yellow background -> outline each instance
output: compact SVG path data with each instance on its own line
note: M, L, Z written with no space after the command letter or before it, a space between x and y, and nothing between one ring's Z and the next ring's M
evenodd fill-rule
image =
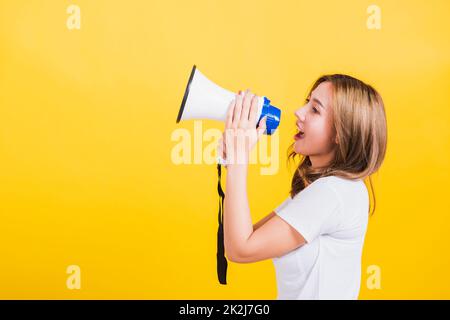
M216 169L214 165L176 165L171 162L172 132L179 128L193 129L193 121L174 124L192 64L219 85L233 91L249 88L258 95L266 95L282 110L280 168L277 175L262 176L257 165L252 166L249 177L249 200L254 222L266 215L287 196L293 169L286 166L286 151L294 130L294 110L301 105L312 82L321 74L338 72L352 75L374 85L384 97L388 122L388 151L383 168L374 178L378 209L370 220L363 257L360 299L425 298L450 298L449 211L450 120L449 95L450 73L450 1L176 1L0 0L0 298L36 298L211 299L273 299L277 296L274 268L271 260L252 264L229 264L227 287L218 284L215 267L217 216ZM81 267L81 290L69 290L66 286L66 267L73 264ZM66 7L75 3L81 8L81 30L68 30ZM366 28L367 7L372 4L381 7L381 31ZM381 269L381 290L368 290L366 268L377 264ZM221 123L207 120L202 127L224 129Z

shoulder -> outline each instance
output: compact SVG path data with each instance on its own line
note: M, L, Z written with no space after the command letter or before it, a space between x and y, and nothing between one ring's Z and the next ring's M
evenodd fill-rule
M367 188L363 180L359 179L354 180L336 176L329 176L327 177L323 177L318 179L314 182L321 186L321 188L327 188L333 190L334 193L339 202L340 206L347 214L351 214L353 212L364 212L368 211L369 201L369 196Z
M306 187L292 198L288 197L278 208L281 208L289 204L311 203L323 207L336 208L340 207L341 209L351 207L365 207L369 200L367 189L363 181L359 179L355 180L348 179L336 176L328 176L319 178Z
M329 176L325 177L321 177L313 182L300 193L311 194L320 194L322 198L324 194L330 199L337 200L342 206L349 202L354 202L359 200L362 202L368 201L368 192L363 180L359 179L354 180L336 176Z
M316 180L310 185L316 184L322 186L322 188L329 188L335 191L338 196L343 196L348 193L363 192L367 192L367 189L362 179L349 179L341 177L335 176L326 176L328 177L323 177Z
M321 207L329 206L330 207L339 207L342 201L340 196L335 187L333 181L332 181L334 177L323 177L314 181L301 191L292 198L292 202L308 202L313 203Z

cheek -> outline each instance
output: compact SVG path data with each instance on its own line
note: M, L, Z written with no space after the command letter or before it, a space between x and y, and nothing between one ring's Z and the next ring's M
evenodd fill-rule
M320 145L325 145L329 143L332 139L331 133L332 135L332 133L330 124L322 118L311 122L308 126L307 130L308 134L308 138L311 138L311 140Z
M305 124L305 130L306 134L305 138L300 143L296 145L296 152L301 153L306 155L311 154L315 154L327 152L333 147L333 134L332 129L330 124L325 121L325 119L316 119Z

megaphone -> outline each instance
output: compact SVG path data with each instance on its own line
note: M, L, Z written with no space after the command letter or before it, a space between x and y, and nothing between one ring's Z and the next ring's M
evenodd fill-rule
M235 98L235 94L219 86L210 80L197 69L195 64L192 69L177 118L176 123L178 123L182 120L193 119L207 119L225 121L230 102ZM276 130L279 125L281 113L280 109L270 104L270 100L264 96L258 100L257 126L262 117L267 116L266 123L266 129L265 134L271 135Z

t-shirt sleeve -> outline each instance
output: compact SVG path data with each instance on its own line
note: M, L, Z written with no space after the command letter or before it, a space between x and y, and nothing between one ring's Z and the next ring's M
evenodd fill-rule
M273 211L277 213L288 204L291 200L290 196L288 196L280 205L273 210Z
M314 239L323 234L329 234L337 230L339 225L339 213L340 201L336 192L332 187L326 184L324 180L317 180L292 198L288 197L284 202L274 209L277 215L287 222L303 236L308 243L312 242Z

